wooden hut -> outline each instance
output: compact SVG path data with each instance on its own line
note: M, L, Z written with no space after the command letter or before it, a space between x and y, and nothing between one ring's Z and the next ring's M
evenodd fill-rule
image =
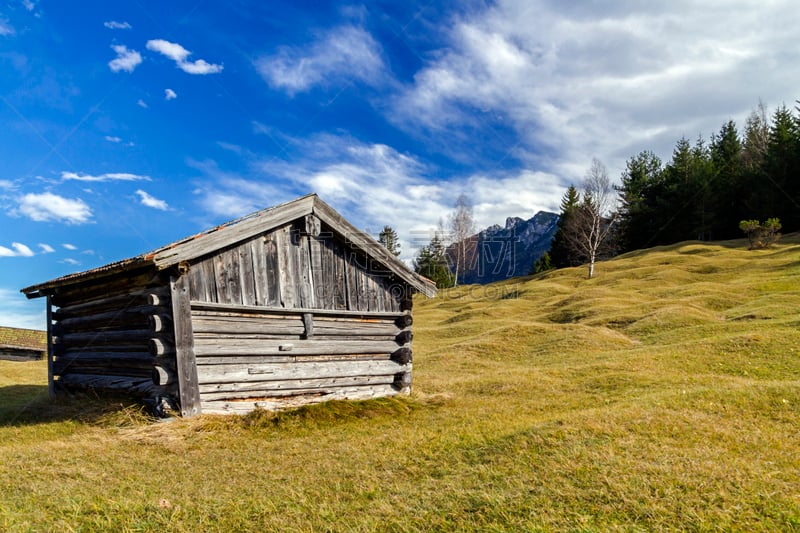
M16 361L25 361L35 359L42 359L45 355L47 351L46 332L39 330L16 328L0 326L0 359Z
M28 298L47 297L49 383L51 395L78 389L130 394L161 408L168 406L189 417L201 413L246 412L257 408L276 409L333 399L361 399L409 392L411 383L412 293L435 294L435 284L412 271L362 230L357 229L315 195L310 195L264 210L138 256L22 289Z

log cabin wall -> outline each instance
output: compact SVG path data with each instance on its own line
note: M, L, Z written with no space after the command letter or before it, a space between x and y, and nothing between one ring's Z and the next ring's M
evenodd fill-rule
M246 412L258 406L273 409L331 399L362 398L391 395L410 390L411 352L410 288L345 241L323 226L317 236L305 233L297 222L274 229L192 263L188 273L191 301L191 324L201 412Z
M144 399L177 396L177 384L174 378L174 364L173 334L168 286L160 275L148 270L115 276L101 283L85 283L60 288L48 297L49 315L49 349L48 360L51 393L85 390L116 392Z

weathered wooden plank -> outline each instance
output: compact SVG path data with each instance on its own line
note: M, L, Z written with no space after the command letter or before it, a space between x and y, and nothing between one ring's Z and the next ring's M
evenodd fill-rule
M288 203L268 209L233 222L214 231L191 237L168 248L160 251L154 256L153 260L159 270L165 268L184 260L190 260L215 251L223 247L249 239L269 228L284 225L311 212L314 204L314 196L307 196Z
M393 360L372 360L354 361L309 362L273 363L251 364L247 365L235 364L199 365L197 369L199 384L276 381L302 379L311 379L362 376L393 376L397 373L411 371L411 364L401 365Z
M308 238L311 278L313 287L314 301L314 307L319 308L331 308L331 300L329 296L330 289L324 275L323 252L323 245L320 241L319 235Z
M262 398L242 400L223 400L202 402L204 412L211 414L245 414L258 408L275 411L332 400L366 400L371 398L393 396L400 393L391 385L371 385L373 386L339 388L329 392L313 391L306 394L301 394L297 390L293 395L280 398Z
M282 396L312 392L321 392L320 389L330 392L343 387L382 385L391 385L397 378L393 375L382 375L380 376L355 376L332 378L319 378L249 383L230 383L201 385L201 401L207 401L237 398L268 397Z
M292 308L301 307L299 303L299 298L297 294L297 281L298 277L296 252L292 243L291 224L275 230L274 236L278 252L279 275L280 283L281 306L285 308Z
M192 269L197 272L198 276L202 277L203 281L202 285L203 291L202 297L194 298L201 301L212 302L218 302L218 296L216 286L216 277L213 257L209 257L196 264Z
M252 259L254 283L254 293L255 301L253 305L258 306L263 306L268 305L269 299L269 290L265 249L265 237L260 235L249 241L250 251L250 255Z
M233 248L222 251L214 258L214 263L216 286L219 301L223 303L242 304L239 268L238 253L237 249Z
M174 335L176 352L176 360L179 388L179 397L182 416L189 417L200 414L201 410L192 328L190 297L187 276L172 277L170 281L173 320L175 327Z
M47 356L48 378L48 395L51 399L55 397L56 391L54 385L54 370L53 365L55 354L53 343L53 307L50 294L46 298L46 311L47 333Z
M295 282L298 284L299 306L306 308L312 308L316 307L314 295L313 278L312 268L310 254L309 237L302 234L296 237L297 242L293 245L297 258L297 269L298 275Z
M254 261L252 252L251 243L248 241L237 247L240 280L239 283L241 294L242 304L252 306L258 305L257 301L255 284Z
M195 341L194 350L197 356L216 355L286 355L291 351L291 355L298 355L376 353L392 353L400 346L394 341L329 340L323 339L250 339L243 337L227 339L217 337L208 339L199 337Z
M265 237L264 248L264 252L268 292L266 306L277 308L281 306L281 288L280 267L278 247L275 237L276 232L272 232Z

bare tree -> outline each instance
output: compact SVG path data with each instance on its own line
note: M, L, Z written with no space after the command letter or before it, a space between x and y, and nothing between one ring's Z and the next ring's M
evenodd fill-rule
M616 204L617 198L608 176L608 172L604 164L596 158L594 158L583 183L583 190L582 201L573 214L565 227L565 239L569 247L583 260L587 262L589 270L588 277L593 278L595 264L599 257L610 248L609 238L617 218Z
M455 254L454 261L454 286L458 286L459 276L463 276L472 245L470 238L475 231L472 202L468 196L462 193L457 199L454 207L455 209L450 218L449 223L452 232L451 236Z

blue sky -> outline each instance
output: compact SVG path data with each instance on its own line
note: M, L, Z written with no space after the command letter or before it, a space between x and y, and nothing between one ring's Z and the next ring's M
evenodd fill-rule
M19 288L138 254L238 216L314 191L359 227L376 234L385 223L398 230L406 260L462 192L472 197L478 227L504 222L506 216L532 217L539 210L555 211L567 185L580 182L594 156L602 160L616 179L628 158L648 148L667 160L678 137L710 136L729 118L741 125L761 99L769 110L800 97L799 11L791 1L660 2L511 0L494 2L214 2L69 2L14 0L0 3L0 325L44 328L44 303L26 301Z

